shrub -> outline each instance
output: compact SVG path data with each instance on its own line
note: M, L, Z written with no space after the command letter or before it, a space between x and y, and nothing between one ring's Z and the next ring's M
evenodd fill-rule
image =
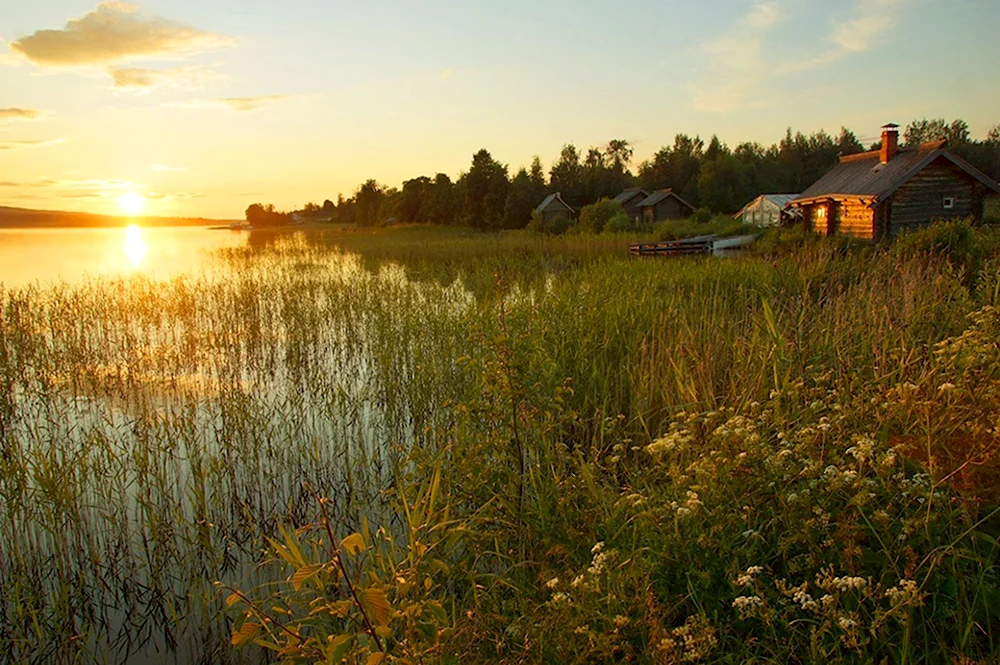
M580 212L580 218L579 225L583 230L595 233L602 233L610 221L620 215L625 216L624 210L620 203L607 198L603 198L596 203L585 206Z
M605 227L605 231L612 233L628 233L638 231L638 224L627 216L624 212L621 212L610 219Z
M698 209L691 215L690 219L697 223L704 224L710 222L713 218L713 214L710 209L703 207Z
M543 234L554 235L559 235L564 233L575 224L573 219L563 215L559 215L547 220L539 212L533 212L531 220L527 226L528 230Z

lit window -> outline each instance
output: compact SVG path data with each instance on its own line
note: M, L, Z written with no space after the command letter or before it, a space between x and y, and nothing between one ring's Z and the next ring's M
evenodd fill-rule
M953 197L948 196L943 198L943 209L949 210L954 208L955 201Z
M816 210L816 215L817 219L822 220L826 219L827 210L826 206L819 206Z

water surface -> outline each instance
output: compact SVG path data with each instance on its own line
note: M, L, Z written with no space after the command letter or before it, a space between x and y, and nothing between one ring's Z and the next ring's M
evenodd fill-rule
M134 226L112 228L0 229L0 283L9 288L18 288L33 283L47 284L57 281L80 282L91 276L125 277L133 275L143 275L159 279L168 279L180 274L196 272L210 264L213 251L223 248L244 246L248 240L250 232L213 229L209 227L144 227Z

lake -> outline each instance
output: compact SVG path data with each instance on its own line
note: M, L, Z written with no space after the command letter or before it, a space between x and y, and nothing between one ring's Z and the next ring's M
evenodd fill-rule
M89 276L126 277L132 275L142 275L159 279L200 270L208 264L214 252L220 249L245 246L250 232L213 229L209 227L152 227L130 226L116 228L0 229L0 283L9 288L21 287L31 283L49 283L57 281L79 282Z
M400 267L365 268L357 255L308 244L305 234L261 235L255 247L247 234L194 228L3 231L0 238L0 358L0 650L16 662L199 663L256 662L260 654L229 648L230 619L215 582L248 589L285 577L282 566L265 565L261 545L283 525L299 526L313 519L315 507L303 483L335 502L334 520L339 532L350 533L366 522L392 528L396 522L390 489L412 445L431 443L442 397L468 384L465 370L453 364L471 300L462 288L410 281Z

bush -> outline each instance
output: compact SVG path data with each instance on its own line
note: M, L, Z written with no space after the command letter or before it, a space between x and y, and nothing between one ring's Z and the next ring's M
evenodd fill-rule
M625 216L624 210L620 203L606 198L603 198L596 203L585 206L580 212L580 219L579 224L582 230L597 233L604 231L609 222L620 215Z
M606 225L605 231L612 233L630 233L638 230L638 224L633 220L629 218L627 214L621 212L613 217Z
M696 210L690 217L691 221L702 224L710 222L713 218L713 214L710 209L703 207Z
M526 228L534 232L552 235L561 235L574 225L574 220L566 216L560 215L550 219L545 219L539 212L533 212L531 220Z

